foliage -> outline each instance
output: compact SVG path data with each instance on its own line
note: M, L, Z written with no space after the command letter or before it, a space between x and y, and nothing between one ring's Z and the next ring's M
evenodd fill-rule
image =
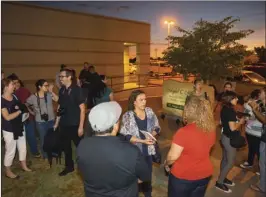
M259 58L259 62L262 63L264 63L262 62L266 63L266 48L263 46L259 47L255 47L254 49Z
M243 60L249 53L246 49L247 47L237 42L238 41L246 37L254 32L253 30L249 30L231 31L239 20L232 17L227 17L222 20L214 22L209 22L202 19L196 22L192 30L187 30L177 27L178 32L181 32L182 36L168 36L171 46L163 52L165 61L177 68L177 72L184 74L185 76L190 73L195 74L199 74L205 80L209 80L215 77L220 77L228 73L229 68L232 69L239 69L243 64Z

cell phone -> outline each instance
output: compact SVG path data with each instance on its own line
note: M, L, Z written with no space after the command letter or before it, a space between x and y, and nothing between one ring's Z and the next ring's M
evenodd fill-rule
M248 118L252 116L250 114L238 111L236 112L238 119L239 117L239 119L243 117Z

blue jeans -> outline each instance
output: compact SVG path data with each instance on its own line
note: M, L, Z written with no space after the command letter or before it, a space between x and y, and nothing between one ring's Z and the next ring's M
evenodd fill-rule
M39 132L41 144L41 152L44 159L47 159L47 153L44 152L43 149L44 138L47 133L48 129L53 128L54 124L54 120L50 120L52 121L42 122L36 122L38 132Z
M207 187L211 177L203 178L205 179L196 180L190 181L192 180L185 180L176 178L174 175L170 174L169 176L168 191L168 197L204 197Z
M25 127L26 139L30 149L30 152L34 155L40 154L39 153L37 145L37 142L35 134L35 129L34 120L30 120L26 122Z
M260 170L260 181L259 185L260 189L264 192L266 192L266 143L262 141L260 143L260 158L259 162Z

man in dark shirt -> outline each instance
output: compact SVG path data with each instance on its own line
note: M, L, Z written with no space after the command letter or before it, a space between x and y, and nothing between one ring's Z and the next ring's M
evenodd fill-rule
M111 134L117 133L119 127L119 123L118 121L121 114L122 110L117 102L112 101L110 102L106 102L95 106L91 111L89 115L89 121L92 127L95 132L95 136L88 138L84 138L81 142L77 150L77 158L78 166L83 178L86 197L138 197L138 179L142 181L149 181L149 169L140 151L137 147L122 139Z
M232 83L231 82L227 82L224 84L224 88L223 92L219 93L217 96L217 101L219 101L220 102L222 98L222 96L225 92L230 91L232 91L233 87Z
M83 135L84 122L85 116L85 106L84 101L85 103L84 97L82 91L80 87L76 85L76 77L73 71L69 69L65 69L61 71L59 78L63 85L59 92L58 109L58 113L56 121L54 128L55 130L59 126L61 134L63 150L65 154L65 169L59 173L59 176L64 176L69 173L74 171L74 163L72 159L72 154L71 141L73 141L77 148L79 144L80 140Z
M89 63L88 62L84 62L84 66L80 73L79 77L79 81L80 80L82 84L86 81L89 74L89 69L88 71L89 65Z

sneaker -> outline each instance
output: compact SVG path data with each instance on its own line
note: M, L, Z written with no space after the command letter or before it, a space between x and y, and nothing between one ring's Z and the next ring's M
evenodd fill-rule
M235 186L235 183L232 181L226 178L225 179L223 183L227 186Z
M252 164L251 166L248 162L244 162L243 164L240 164L240 167L245 169L249 169L252 168Z
M226 193L231 193L232 191L232 190L228 188L225 184L221 184L217 182L216 182L215 186L217 189L222 191Z
M73 172L75 170L73 168L69 169L70 168L65 168L65 169L57 175L62 176L64 176L68 174L69 173Z
M39 153L35 154L34 153L33 157L38 158L42 157L41 156L41 154Z

